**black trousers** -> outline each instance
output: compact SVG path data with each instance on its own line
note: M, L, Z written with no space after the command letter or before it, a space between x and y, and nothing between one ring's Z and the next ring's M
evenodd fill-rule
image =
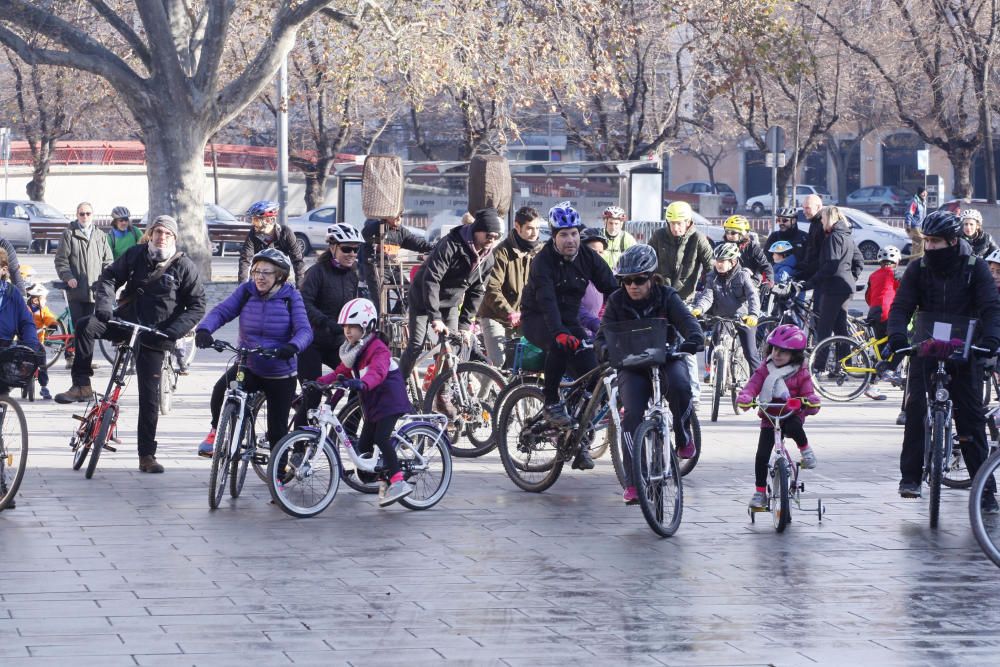
M982 386L983 370L980 364L974 362L965 364L948 364L948 371L952 378L949 387L953 405L954 419L963 457L970 476L974 477L988 454L985 430L986 412L982 402ZM906 418L900 464L902 482L920 483L923 473L925 434L925 419L927 408L927 388L937 366L937 362L911 356L905 410ZM995 480L988 481L988 489L995 492Z
M550 405L559 402L559 385L568 370L573 377L579 377L596 368L597 364L596 354L592 348L575 351L566 350L555 342L555 334L547 329L541 316L522 321L522 331L531 343L546 352L544 368L543 391L545 404ZM586 334L582 327L577 325L568 327L572 335L581 340L586 339Z
M244 389L248 392L262 391L267 400L267 438L271 448L288 432L288 418L296 390L296 377L280 378L262 378L247 369L244 376ZM222 375L213 388L210 405L212 430L217 427L225 393L230 383L236 379L237 366L233 365Z
M758 488L766 486L769 460L775 444L775 430L769 426L761 426L755 462L755 484ZM808 442L801 419L793 414L781 422L781 432L786 438L790 438L801 448L806 446Z
M377 446L382 454L383 466L388 479L401 470L401 468L391 438L392 433L401 414L397 414L376 421L366 420L358 439L358 452L367 453L373 451L373 447Z
M848 335L847 320L847 307L851 294L846 295L825 291L819 298L816 306L817 320L815 335L815 341L818 343L834 334L839 335ZM826 363L826 355L821 353L817 358L815 368L822 369ZM823 350L828 351L829 347Z
M80 331L83 319L92 315L95 310L95 302L88 303L76 301L69 301L67 305L70 311L70 319L75 333ZM67 353L67 359L72 358L72 354Z
M687 362L683 360L672 360L660 368L661 392L666 396L673 418L674 439L678 447L682 447L694 439L690 423L692 411L692 392ZM634 442L634 435L641 422L647 406L652 396L652 385L650 373L623 369L618 372L619 395L624 409L622 424L623 434L629 436L629 441ZM632 451L626 445L623 449L623 463L627 477L631 485Z
M339 350L345 339L341 336L336 336L328 343L318 343L316 340L301 353L297 356L297 371L300 384L310 381L314 381L323 374L323 364L334 370L340 363ZM307 411L318 407L322 394L318 392L304 392L302 405L295 416L295 425L297 429L306 424Z

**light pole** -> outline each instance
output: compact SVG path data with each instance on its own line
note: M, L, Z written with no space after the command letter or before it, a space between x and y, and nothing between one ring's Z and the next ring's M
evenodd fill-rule
M277 109L277 152L278 202L279 206L278 221L279 225L285 226L287 219L288 189L288 89L287 53L282 61L278 74L277 89L278 104Z

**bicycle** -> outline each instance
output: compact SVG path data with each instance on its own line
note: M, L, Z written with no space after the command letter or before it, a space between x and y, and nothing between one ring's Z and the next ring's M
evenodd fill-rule
M174 366L174 360L175 356L172 351L167 351L164 355L163 365L161 371L159 387L159 410L162 415L168 415L172 408L172 399L177 387L179 379L179 372Z
M65 282L57 281L48 282L49 287L62 291L67 304L63 311L57 316L57 320L55 324L45 328L45 337L43 348L46 353L46 367L50 368L63 354L72 355L75 351L75 332L66 294L68 287Z
M711 421L718 421L719 410L723 395L729 392L734 413L739 414L736 400L739 392L749 379L750 375L749 365L743 354L737 333L736 327L741 325L740 320L736 318L714 317L705 317L705 322L710 324L710 355L711 361L709 381L713 389Z
M336 495L341 477L346 479L339 452L343 451L355 467L355 474L365 473L382 484L388 483L378 448L367 454L356 451L355 439L346 433L344 426L331 407L340 398L331 394L342 391L340 386L324 386L309 382L306 386L323 392L327 400L322 400L319 408L308 411L313 426L291 432L279 441L271 455L267 470L269 488L274 502L287 514L299 518L315 516L328 507ZM411 414L401 418L402 425L397 427L391 435L405 480L414 486L414 492L399 500L400 505L412 510L426 510L437 504L447 492L452 476L452 464L447 433L448 418L438 414Z
M805 491L805 486L799 479L801 463L793 461L784 443L785 439L780 427L780 423L795 413L801 407L801 399L794 398L787 401L761 404L755 401L749 406L759 408L758 414L771 421L774 433L774 448L768 465L767 488L767 506L759 509L748 507L751 523L755 523L755 514L759 512L771 512L775 532L782 533L791 521L791 504L793 500L798 511L815 511L820 522L826 510L821 498L817 498L816 510L803 510L801 494Z
M820 395L834 402L847 402L863 395L870 385L878 380L880 370L891 357L884 357L882 352L888 341L888 337L877 338L868 331L863 341L851 336L832 336L823 340L813 349L808 362L811 375L817 391ZM902 382L893 381L894 386L902 386ZM819 365L819 360L825 360L823 364Z
M132 330L128 337L117 344L117 351L106 391L101 398L89 404L85 415L72 415L81 423L68 443L73 453L72 470L79 470L90 455L84 478L92 478L103 450L114 452L118 451L108 444L112 432L116 427L119 414L119 398L135 355L135 348L140 333L147 332L164 336L154 328L113 318L107 325Z
M942 482L946 487L956 489L968 489L974 483L965 464L963 455L960 447L953 447L952 457L947 471L942 477ZM987 430L989 435L988 444L990 456L1000 448L1000 404L992 407L987 407L986 420ZM998 374L991 368L987 373L984 401L988 405L991 387L995 392L994 395L1000 398L1000 392L995 390L1000 389Z
M36 351L28 346L14 345L0 351L0 387L7 387L8 391L0 392L0 511L14 506L16 495L22 482L26 470L28 454L28 431L23 411L18 402L9 395L9 388L22 387L37 370L38 358Z
M771 294L774 298L772 312L777 311L777 315L764 316L758 320L756 335L758 350L763 348L770 333L780 324L794 324L806 333L808 347L816 346L815 331L818 320L818 315L813 308L811 300L807 300L802 296L804 283L791 281L787 283L781 283L771 288ZM848 312L847 323L847 330L850 335L856 336L868 330L865 315L861 310L850 308Z
M234 380L226 391L216 428L216 437L209 480L208 496L210 509L215 510L221 503L227 484L232 498L238 498L244 486L248 468L252 465L260 478L266 482L268 478L266 470L271 452L266 435L266 414L261 410L266 401L262 392L248 392L243 388L248 357L253 354L271 358L275 353L271 348L234 346L226 341L215 339L211 347L218 352L230 351L236 354L237 373Z

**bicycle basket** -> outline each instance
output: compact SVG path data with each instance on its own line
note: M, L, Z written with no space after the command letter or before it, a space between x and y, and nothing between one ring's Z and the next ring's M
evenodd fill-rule
M614 368L645 368L662 365L667 361L667 338L670 328L666 319L642 319L602 324L609 361Z
M964 316L951 314L931 312L919 312L914 319L912 338L913 344L921 344L918 355L933 358L947 358L953 360L968 360L971 347L978 331L978 320Z
M523 336L517 343L512 369L514 372L523 371L535 372L543 370L544 366L545 355L544 351L531 343Z
M23 345L16 345L0 350L0 385L13 388L20 388L26 386L31 380L38 367L38 353L31 348Z

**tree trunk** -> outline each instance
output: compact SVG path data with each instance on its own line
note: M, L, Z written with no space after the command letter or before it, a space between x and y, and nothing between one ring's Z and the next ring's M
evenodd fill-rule
M953 149L948 152L948 157L953 167L955 175L955 181L952 192L955 197L961 199L966 199L971 198L972 194L971 169L972 163L972 151L968 148L963 147ZM939 193L939 197L943 196L943 193Z
M325 183L316 169L311 169L305 173L305 192L304 197L307 211L312 210L319 207L324 198L324 189Z
M33 165L32 178L26 185L26 194L31 201L44 201L47 177L49 173L54 140L42 140L36 144L37 148L32 151L32 161Z

